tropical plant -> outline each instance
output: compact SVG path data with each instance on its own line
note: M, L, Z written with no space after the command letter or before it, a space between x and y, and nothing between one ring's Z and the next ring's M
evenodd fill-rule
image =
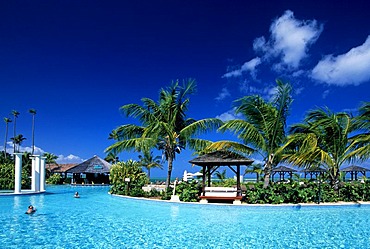
M18 117L20 113L18 111L14 110L12 112L14 122L13 125L13 138L17 137L16 136L16 122ZM14 140L13 141L13 151L15 154L16 150L16 144Z
M112 185L111 190L110 190L112 194L123 194L133 196L140 196L144 195L142 188L147 182L147 179L145 174L137 161L129 160L125 162L120 162L112 166L110 173L110 181Z
M128 117L138 118L142 125L129 124L121 126L111 133L117 142L107 148L106 152L114 151L118 153L125 150L134 150L139 152L155 147L162 151L162 156L168 163L168 170L167 174L166 187L169 187L173 165L176 153L180 153L182 149L186 147L187 143L191 140L193 136L211 129L216 129L223 123L218 119L213 118L196 121L190 118L186 118L186 113L190 101L189 96L195 92L196 86L195 81L190 79L181 85L176 81L171 86L166 89L161 89L158 102L148 98L142 98L143 106L136 104L131 104L125 105L120 108L123 113Z
M253 164L248 166L247 166L246 170L245 168L244 177L246 174L255 173L256 175L256 181L259 182L260 178L260 176L263 172L263 165L261 164Z
M230 150L247 154L258 153L264 158L264 188L268 186L272 169L277 165L280 160L280 156L276 153L280 147L285 142L286 138L285 127L286 129L286 121L290 105L292 101L291 94L291 85L287 83L277 80L277 86L275 94L270 102L266 101L260 96L256 95L252 96L246 96L235 101L235 114L243 114L244 120L236 119L228 121L218 129L223 132L229 130L235 133L242 142L226 141L219 141L211 144L207 149L226 150Z
M112 164L114 164L118 162L119 162L119 156L118 158L117 153L111 152L110 151L104 159L106 161Z
M51 175L50 176L46 181L47 184L54 184L54 185L62 183L61 182L62 178L60 174L55 174L55 173Z
M354 149L350 154L353 155L357 156L357 157L360 161L364 161L370 158L370 102L366 102L362 104L362 105L359 109L359 114L358 116L354 118L354 122L353 123L354 127L359 133L350 139L351 142Z
M18 134L17 136L11 138L12 142L13 140L14 148L14 152L19 152L21 144L22 144L24 140L26 140L25 136L24 138L22 134Z
M225 169L221 172L217 170L215 173L216 177L218 178L220 182L224 182L225 181L227 177L226 176L226 169Z
M30 109L29 112L32 116L32 149L31 153L33 156L34 152L34 138L35 124L35 120L36 110L34 109Z
M8 132L8 124L13 121L9 118L4 118L4 122L6 123L5 132L4 148L4 157L6 161L7 155L7 149L6 151L7 146Z
M46 152L43 155L44 158L45 156L45 163L48 165L53 164L57 164L56 160L58 159L58 156L52 153Z
M354 147L350 142L350 134L353 130L353 124L352 119L349 114L342 112L338 113L334 113L327 108L323 109L318 109L309 111L306 116L303 124L296 124L291 127L291 135L289 135L287 143L282 147L287 149L283 159L298 166L307 168L321 166L326 169L328 177L332 186L337 188L340 178L340 168L344 163L355 159L356 155L352 153Z
M142 151L143 155L139 155L139 160L140 158L139 164L146 169L148 173L148 178L150 182L150 170L153 168L158 168L163 169L163 167L161 163L161 157L159 156L155 156L154 158L153 152L148 150L144 150Z

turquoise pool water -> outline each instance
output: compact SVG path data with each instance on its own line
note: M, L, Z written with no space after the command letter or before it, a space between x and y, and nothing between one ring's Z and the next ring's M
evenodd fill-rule
M370 248L370 205L340 207L259 207L182 204L136 200L107 195L108 187L71 187L47 187L48 194L28 196L0 196L0 248ZM31 203L38 209L34 215L23 214ZM80 193L81 199L72 198L75 191Z

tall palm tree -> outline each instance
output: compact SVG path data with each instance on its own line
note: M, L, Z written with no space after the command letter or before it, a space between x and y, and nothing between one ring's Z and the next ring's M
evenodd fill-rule
M30 109L29 112L32 116L32 149L31 153L33 156L34 152L34 138L35 124L35 120L36 110L34 109Z
M15 148L14 152L19 152L20 147L23 141L26 140L25 136L24 138L22 134L18 134L17 136L11 138L11 139L13 142Z
M18 111L14 110L12 112L14 122L13 125L14 123L13 128L13 138L16 138L16 122L18 117L20 113ZM14 146L13 150L14 154L16 151L16 149L15 146L16 148L15 144L16 146L14 139L13 141L13 148Z
M148 174L148 178L150 181L150 170L153 168L158 168L163 169L163 167L161 163L161 157L159 156L155 156L154 158L153 152L149 150L144 150L142 151L143 155L139 155L139 160L140 158L139 164L143 167L147 169Z
M136 104L131 104L125 105L120 108L123 113L128 117L138 118L142 125L129 124L118 127L112 134L116 134L117 142L107 148L106 151L113 151L120 152L126 150L134 150L139 152L151 148L155 147L162 151L162 156L168 163L168 169L166 185L169 188L173 164L176 153L180 153L182 149L186 146L188 142L193 136L211 129L216 129L223 123L218 119L213 118L196 121L190 118L186 118L186 113L190 102L189 95L193 94L196 89L196 85L195 81L190 79L181 85L176 81L171 86L166 89L161 89L158 102L148 98L142 98L143 106Z
M235 113L243 115L244 119L237 119L228 121L218 129L224 132L229 130L235 133L242 143L233 141L219 141L211 144L207 149L226 150L230 150L247 154L258 153L264 158L264 187L266 188L269 184L270 176L273 168L278 164L280 157L276 154L280 146L284 144L286 137L286 120L291 102L292 102L291 91L292 89L290 84L277 80L277 90L271 102L266 101L260 96L256 95L252 96L246 96L235 101Z
M356 154L353 154L354 147L350 140L350 133L354 130L353 121L349 114L343 112L337 113L333 113L328 108L309 111L306 116L303 124L296 124L291 127L291 135L288 136L288 142L280 149L289 149L284 156L285 160L295 165L308 168L315 166L321 166L327 170L328 175L330 182L333 187L337 187L340 179L340 167L346 162L356 159Z
M8 131L8 124L13 121L9 118L4 118L4 122L6 123L5 135L4 148L4 157L6 161L7 156L7 152L6 147L7 147Z

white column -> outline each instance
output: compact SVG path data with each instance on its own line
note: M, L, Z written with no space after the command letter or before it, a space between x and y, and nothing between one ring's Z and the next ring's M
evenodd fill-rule
M22 177L22 153L14 153L15 161L15 185L14 192L15 194L19 194L21 193Z
M40 157L42 156L38 155L35 155L35 173L36 171L35 178L35 191L38 192L40 191L40 164L41 162Z
M36 176L35 168L36 166L35 167L36 162L36 158L33 156L30 157L32 161L31 176L31 191L33 191L34 192L36 188L36 180L35 182Z
M45 161L46 157L41 157L40 160L40 191L43 192L45 191Z

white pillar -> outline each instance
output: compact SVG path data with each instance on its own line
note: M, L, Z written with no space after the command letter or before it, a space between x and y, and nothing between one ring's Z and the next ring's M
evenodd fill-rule
M31 172L32 176L31 175L32 180L31 185L31 191L35 192L39 192L40 190L40 155L31 155L32 163L32 168Z
M41 168L40 166L41 162L40 158L41 156L39 155L35 155L36 160L35 167L36 174L34 175L36 176L35 179L35 191L38 192L40 191L40 168Z
M19 194L21 193L22 177L22 153L14 153L15 161L15 185L14 192L15 194Z
M45 161L46 157L41 157L40 160L40 191L43 192L45 191Z

